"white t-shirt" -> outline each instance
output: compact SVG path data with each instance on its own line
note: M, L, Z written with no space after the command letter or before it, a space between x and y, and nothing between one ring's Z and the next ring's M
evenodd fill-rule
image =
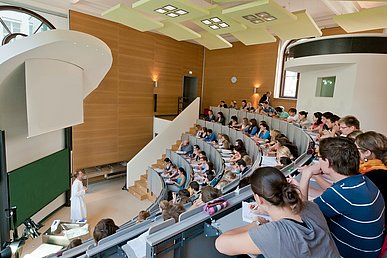
M289 117L287 119L288 122L296 122L300 119L299 118L298 114L293 115L295 116L290 116L289 114Z

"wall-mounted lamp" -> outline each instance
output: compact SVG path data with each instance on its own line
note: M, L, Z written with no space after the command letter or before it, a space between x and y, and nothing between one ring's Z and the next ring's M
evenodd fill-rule
M189 71L189 74L192 75L194 73L191 71Z
M258 94L258 87L254 86L253 90L254 88L254 92L252 93L257 94Z
M153 81L153 85L156 89L158 86L158 81L156 80Z

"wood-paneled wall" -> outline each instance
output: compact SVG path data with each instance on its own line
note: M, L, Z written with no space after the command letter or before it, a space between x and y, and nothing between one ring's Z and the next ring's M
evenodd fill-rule
M238 106L243 99L250 101L256 106L262 94L269 90L273 92L274 88L275 75L278 47L278 43L273 43L250 46L246 46L239 42L234 42L232 48L205 52L205 67L204 80L203 107L205 108L211 105L218 105L220 100L224 100L227 104L234 100L238 101ZM232 84L230 79L233 75L237 77L237 83ZM258 90L258 94L254 94L254 86L259 86Z
M201 83L201 78L203 58L203 47L195 44L178 42L168 37L152 33L142 33L122 25L95 17L73 11L70 11L70 29L87 33L96 36L105 42L111 49L113 56L113 66L98 88L87 97L84 102L84 123L73 128L73 160L75 169L89 167L121 161L129 160L144 146L152 139L153 123L153 94L158 94L158 114L176 114L178 97L182 95L182 88L183 76L192 71L192 76L197 76ZM154 88L152 80L158 79L158 88ZM197 92L201 93L201 84Z

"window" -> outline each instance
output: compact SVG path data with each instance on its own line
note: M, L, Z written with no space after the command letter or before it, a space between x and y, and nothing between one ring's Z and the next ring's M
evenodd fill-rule
M280 80L281 80L280 86L279 97L282 98L287 98L296 99L297 97L298 88L299 80L299 73L285 70L285 62L290 59L289 58L289 54L288 47L293 43L297 41L298 40L293 40L289 41L284 44L281 52L282 56L282 71Z
M13 40L40 32L52 29L56 28L47 20L43 17L36 13L24 8L11 6L0 6L0 39L3 45Z
M318 97L333 97L334 93L335 84L336 78L336 76L331 76L329 77L318 77L317 80L316 92L315 96Z

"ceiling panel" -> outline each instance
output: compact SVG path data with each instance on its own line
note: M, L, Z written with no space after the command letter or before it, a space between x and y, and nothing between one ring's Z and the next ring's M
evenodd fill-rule
M201 33L201 38L199 39L195 39L196 42L210 50L220 49L227 48L231 48L232 46L232 44L227 41L223 38L221 36L212 34L206 31Z
M291 22L297 20L296 16L279 5L271 0L259 0L253 2L228 8L223 10L222 13L227 16L232 18L237 21L251 28L263 28L274 24Z
M115 6L102 13L102 16L107 19L130 27L143 32L156 29L163 27L163 24L159 22L149 18L142 14L138 12L123 4L119 4Z
M202 36L198 33L178 23L174 23L169 21L168 21L161 22L164 24L163 28L158 29L157 31L178 41L196 39L201 37Z
M266 30L261 28L256 28L258 29L249 29L242 31L232 33L232 35L244 44L247 45L252 45L268 43L276 42L276 38L270 33Z
M311 17L306 10L305 10L292 13L297 16L297 20L295 21L284 24L279 24L270 26L270 30L283 40L296 39L311 37L319 37L323 34L319 28Z
M194 22L202 28L207 31L211 33L216 35L229 33L237 31L246 30L247 28L246 26L234 20L233 19L222 14L222 8L218 6L215 6L209 10L210 14L206 16L200 17L200 18L193 21Z
M132 8L152 14L161 17L161 18L170 20L176 23L179 22L195 19L202 16L208 15L209 11L205 9L193 4L186 0L141 0L132 4Z
M345 14L333 17L334 21L347 32L355 32L383 28L387 28L387 7L377 7L379 8L374 8L363 10L359 12L355 13Z

